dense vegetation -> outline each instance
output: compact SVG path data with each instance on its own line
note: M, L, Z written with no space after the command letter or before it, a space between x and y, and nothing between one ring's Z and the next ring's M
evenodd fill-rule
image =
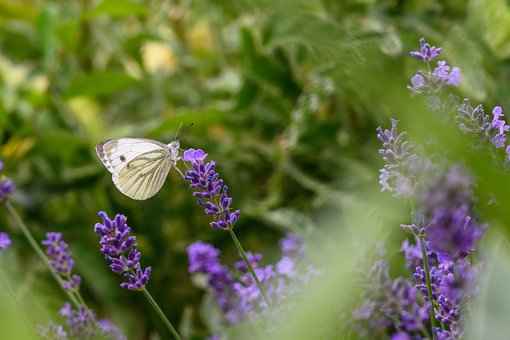
M113 320L130 339L168 338L164 325L141 294L119 288L119 278L107 269L93 225L101 221L96 213L124 214L137 238L143 265L152 267L149 289L168 317L186 339L200 339L224 329L212 300L189 273L187 247L200 239L220 249L222 261L231 266L239 258L228 232L211 228L188 185L173 169L162 189L152 200L134 201L118 192L96 155L95 146L108 138L145 137L168 143L178 137L182 148L204 149L229 188L233 206L242 213L234 228L245 249L264 254L264 263L275 263L280 259L279 243L290 231L305 239L310 249L308 257L325 272L336 267L328 278L306 288L289 319L279 326L275 338L320 339L358 337L349 318L364 289L352 274L355 268L371 267L366 255L382 238L395 275L408 275L398 248L406 236L398 226L409 221L409 203L379 192L378 172L383 163L378 153L377 126L390 127L390 117L396 117L423 154L441 153L450 163L461 163L474 177L475 203L497 202L476 206L476 212L498 237L485 236L486 250L498 249L490 240L507 238L510 218L505 208L510 180L505 165L483 146L467 147L480 141L456 128L451 106L438 107L406 87L421 63L409 57L421 36L443 48L442 57L462 69L462 82L439 99L450 104L449 98L470 98L473 103L510 108L510 7L505 0L409 0L314 0L248 1L118 0L86 1L0 0L0 153L5 173L17 186L10 200L39 243L49 231L61 232L75 259L75 271L82 276L81 295L96 314ZM0 324L13 339L22 338L28 324L42 324L59 319L58 311L67 299L3 206L0 215L0 231L9 233L13 246L0 254L1 276L16 298L0 298ZM499 308L508 312L510 304L497 281L488 300L502 298ZM232 339L247 337L244 329L229 329ZM499 281L510 276L502 263ZM485 338L496 339L501 329L488 327L495 333ZM496 326L509 328L500 320L493 320ZM491 308L474 310L491 315Z

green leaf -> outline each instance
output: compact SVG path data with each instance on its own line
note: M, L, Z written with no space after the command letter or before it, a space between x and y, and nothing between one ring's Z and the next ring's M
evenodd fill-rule
M105 0L100 3L93 9L85 14L85 18L93 18L98 16L105 15L116 18L129 16L134 15L145 15L147 11L146 7L142 4L127 0Z
M265 84L270 84L281 89L283 93L289 93L293 96L297 96L300 91L298 85L293 78L283 54L276 55L281 58L278 63L275 58L271 58L258 51L254 36L250 30L246 28L241 29L241 34L243 61L243 68L245 75L249 78Z
M473 38L466 34L466 29L461 26L453 26L449 33L446 42L442 45L447 59L451 65L459 67L462 71L462 77L461 88L466 95L479 101L483 101L487 98L489 85L491 80L487 76L487 72L482 66L484 63L481 47L477 44Z
M507 244L501 241L505 239L505 235L496 234L490 235L489 250L484 258L481 275L477 275L479 279L477 283L477 287L478 291L472 304L469 309L468 319L466 323L466 334L465 338L469 340L481 339L502 340L507 339L510 329L508 321L508 316L510 313L510 300L508 292L508 283L510 279L509 255Z
M489 1L483 0L471 0L469 8L469 17L473 28L480 32L484 40L490 47L495 55L501 58L505 58L510 56L510 10L506 0L493 0Z
M54 62L56 49L57 45L57 25L58 21L57 8L51 5L47 5L41 12L37 20L38 35L38 39L43 56L44 64L46 69L48 70Z
M116 71L99 71L89 74L83 74L75 77L65 92L65 97L82 96L87 96L108 95L128 88L138 83L137 80L124 73Z

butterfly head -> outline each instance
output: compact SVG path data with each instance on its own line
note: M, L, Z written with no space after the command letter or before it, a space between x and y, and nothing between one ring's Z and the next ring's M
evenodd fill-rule
M172 162L176 162L179 160L180 142L177 140L175 140L173 141L167 145L170 151L171 159L174 161Z

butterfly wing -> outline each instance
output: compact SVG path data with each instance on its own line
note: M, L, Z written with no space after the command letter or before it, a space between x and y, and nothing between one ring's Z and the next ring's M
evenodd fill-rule
M145 200L155 195L160 190L164 183L172 164L170 152L166 145L153 140L130 138L120 138L122 139L110 140L98 145L96 149L98 156L107 169L112 173L112 179L115 185L122 193L135 200Z

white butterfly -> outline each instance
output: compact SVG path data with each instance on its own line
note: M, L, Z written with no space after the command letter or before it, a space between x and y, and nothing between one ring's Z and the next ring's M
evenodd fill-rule
M112 174L112 178L113 182L119 191L129 197L136 200L145 200L152 197L160 191L171 168L176 166L176 164L179 159L179 142L176 140L167 145L160 142L148 139L136 138L121 138L108 140L96 146L96 153L103 164Z

